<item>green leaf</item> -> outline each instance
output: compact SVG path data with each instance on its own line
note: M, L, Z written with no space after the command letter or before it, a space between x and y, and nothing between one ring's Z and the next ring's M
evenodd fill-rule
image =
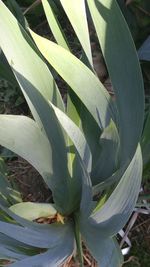
M73 236L68 232L67 234L62 240L61 244L57 245L59 246L54 247L46 252L45 253L41 253L38 255L30 257L28 257L15 263L8 265L11 267L24 267L28 266L33 267L37 266L40 267L50 266L57 267L62 265L73 252L74 248Z
M97 159L93 167L93 169L91 175L92 182L94 185L99 183L103 181L107 178L111 176L117 169L118 165L118 155L120 142L119 137L118 131L113 121L111 120L110 124L106 127L101 135L100 140L100 146L101 148L100 155L97 156Z
M4 211L10 216L17 222L24 226L20 226L13 223L0 222L0 233L1 233L20 242L22 242L27 245L39 248L52 248L56 246L61 243L63 238L67 233L67 232L72 231L72 226L69 221L64 224L56 223L44 225L29 221L17 215L10 210L5 208L2 205L1 208Z
M60 123L63 127L67 134L70 138L75 146L78 152L88 171L89 173L91 170L92 156L87 142L83 134L73 121L64 113L59 109L50 103L52 106L58 119Z
M21 195L18 191L13 189L8 181L8 180L5 175L4 175L0 173L0 203L7 207L11 204L14 204L22 201L21 196Z
M82 177L82 195L80 205L80 210L79 219L80 217L82 218L81 221L84 218L86 218L87 221L87 219L90 215L93 209L93 200L92 189L92 185L90 177L86 170L84 168L84 175Z
M5 174L4 176L1 172L0 175L0 203L4 205L5 206L9 206L8 198L9 196L9 190L8 192L9 185L8 181L6 179Z
M65 36L57 19L53 11L54 7L54 3L51 1L44 0L42 1L46 16L49 23L49 25L58 44L67 49L68 50L70 50L66 41ZM72 140L76 147L82 159L83 159L84 156L84 161L87 166L87 164L89 165L88 169L90 172L91 168L90 166L91 164L91 160L89 154L89 149L87 144L85 148L83 137L80 138L80 143L78 140L77 142L76 135L73 133L78 132L78 137L79 139L79 135L81 136L80 132L79 134L79 128L78 130L76 126L76 132L74 128L74 132L69 129L71 125L71 128L75 127L71 121L71 120L66 123L65 122L67 118L68 117L64 118L65 114L59 112L60 114L58 117L59 120L61 124L62 124L63 121L63 128L65 125L65 130L67 130L67 132L71 139L72 139L73 136L73 140ZM71 151L68 157L69 159L70 165L72 164L71 160L75 159L73 158L75 157L70 155L72 154L73 155L73 148L72 144L68 139L68 146L71 146ZM61 114L61 118L59 119L59 118ZM85 153L84 155L82 154ZM71 133L71 137L70 135ZM75 140L76 138L76 142ZM82 142L81 140L82 138ZM70 167L71 170L71 166Z
M52 156L51 148L47 138L38 126L36 122L29 118L24 116L10 115L0 115L0 144L6 147L14 152L19 155L33 165L35 169L37 169L40 174L44 177L45 174L49 175L53 172L51 164Z
M6 175L7 171L7 168L5 162L4 161L0 156L0 174L5 175Z
M28 227L22 228L24 227L17 226L10 224L5 224L5 233L8 233L13 227L14 233L11 233L8 238L7 235L0 234L0 239L2 243L0 245L0 258L5 259L9 259L15 262L11 266L34 266L38 264L38 266L45 266L50 263L54 266L58 266L59 264L64 262L72 253L74 249L74 240L72 226L70 223L63 225L56 224L50 225L41 225L37 224L27 221ZM34 247L26 244L26 238L31 244L35 243L40 249ZM49 248L46 252L41 248L46 246L49 238ZM22 219L15 215L21 222L26 220ZM16 240L17 239L22 239L23 243ZM15 229L19 230L18 231L15 237ZM9 237L14 235L14 239L10 238L12 237ZM45 244L41 242L45 239ZM39 235L41 232L41 238ZM23 230L20 232L21 228ZM39 242L37 241L39 237ZM30 236L27 235L30 234Z
M67 103L67 114L76 124L81 130L82 131L89 146L92 156L92 170L99 157L101 150L100 144L99 140L100 140L101 131L98 125L90 113L87 109L82 103L78 97L76 96L74 92L69 90L69 97ZM92 175L91 180L93 177Z
M30 256L34 255L39 252L40 252L40 249L39 249L26 245L23 243L9 237L2 234L0 234L0 242L1 240L0 247L0 259L16 260L20 260L30 255Z
M116 238L107 238L103 239L103 236L102 238L98 228L96 226L92 226L90 225L89 229L88 227L86 224L83 226L82 227L82 232L85 243L91 253L96 260L98 264L99 267L110 267L108 266L115 267L121 267L123 263L123 257L121 251L117 242L115 239Z
M11 185L6 176L7 174L7 169L5 164L3 160L0 157L0 203L6 206L9 206L11 202L11 204L13 204L17 203L21 201L21 194L17 191L13 189Z
M1 49L0 47L0 79L4 79L6 80L14 87L18 86L17 82L13 73L6 59L2 50Z
M53 67L55 67L61 71L65 76L65 80L69 80L69 85L75 88L74 90L78 90L77 92L75 91L87 107L97 122L100 128L105 127L110 121L111 115L115 117L114 112L114 106L112 103L109 95L107 95L106 90L103 90L99 81L96 76L77 59L70 53L59 46L35 34L31 30L31 33L42 53L44 51L43 55L46 55L48 60L53 63ZM84 89L87 90L89 89L88 94L84 93ZM94 93L94 81L96 85L96 90ZM65 65L65 61L68 56L68 60ZM73 70L69 74L68 70L69 71ZM60 66L57 65L59 61ZM91 92L90 87L93 88ZM66 74L65 72L65 68L66 66ZM80 90L81 84L82 86L81 90ZM106 94L108 97L105 98ZM54 59L54 54L56 56ZM90 81L92 83L90 86ZM96 100L96 105L94 104ZM109 109L109 105L110 107L112 109ZM84 102L87 101L87 104ZM62 59L62 55L64 55L63 57ZM78 77L77 75L78 72Z
M3 213L3 215L5 215L6 220L4 221L4 220L2 221L6 222L13 224L12 223L16 225L16 223L20 225L35 231L44 231L43 234L44 234L44 232L46 233L46 231L50 231L49 228L49 224L41 224L27 220L17 215L9 209L0 204L0 208ZM11 222L10 220L11 217ZM59 225L61 226L60 223Z
M138 55L141 61L142 60L150 61L150 35L142 45L138 51Z
M137 150L133 158L118 184L104 205L97 211L92 214L89 219L91 222L91 224L95 224L101 231L103 236L112 236L116 234L125 224L129 218L132 212L137 200L140 189L142 176L142 158L139 144Z
M110 119L114 117L114 107L111 101L111 98L108 93L95 75L78 59L69 52L60 46L36 34L30 30L32 36L39 49L43 55L64 80L68 83L70 87L78 96L94 118L101 129L106 127L110 121Z
M42 124L38 114L37 113L33 104L28 95L28 91L34 88L43 95L43 97L57 105L62 109L65 109L59 92L52 76L48 68L42 59L40 58L39 53L30 37L20 24L19 24L15 18L5 6L1 0L0 2L0 14L1 12L0 21L0 45L14 73L23 92L31 110L36 120L38 121L40 125ZM11 43L11 45L7 44Z
M12 0L7 0L7 5L9 9L16 18L21 25L25 28L29 27L28 26L28 23L25 17L24 17L20 7L19 6L17 2L18 1Z
M121 146L120 153L121 161L124 165L124 161L129 160L128 159L133 157L142 132L143 125L144 111L144 90L141 72L134 44L130 33L126 23L115 0L87 0L88 4L102 50L107 66L109 72L113 87L115 91L117 107L119 112L119 127Z
M9 208L10 210L19 216L31 221L32 221L38 218L43 217L52 217L56 215L57 211L55 209L53 204L39 203L26 202L22 202L14 205Z
M83 0L78 0L78 3L74 2L76 1L60 0L61 3L70 21L79 40L88 59L91 66L93 66L91 50L89 35L87 20L86 14L85 1Z
M49 225L39 224L26 220L14 214L11 210L7 209L0 205L2 210L5 212L20 224L24 227L16 225L10 223L0 222L0 232L3 233L2 238L0 234L0 240L2 240L3 246L1 245L3 249L2 251L6 253L8 251L17 253L15 258L14 254L14 260L23 258L27 261L20 262L20 261L15 262L13 266L26 266L35 266L38 261L39 266L46 266L47 262L52 263L52 266L58 266L57 263L59 262L63 262L66 258L72 254L74 247L74 241L72 225L68 220L64 225L60 224L53 224ZM47 252L41 254L42 251L35 250L35 247L40 248L48 248ZM31 257L24 257L29 255ZM37 255L35 254L40 253Z
M60 242L62 237L63 237L64 233L63 229L57 225L50 225L49 230L49 234L47 229L47 231L42 231L42 229L39 231L28 228L28 229L24 227L8 223L2 222L0 222L0 232L8 236L31 246L42 248L47 248L52 247L56 245ZM65 231L66 227L66 225L64 228ZM53 235L52 233L53 231Z
M65 49L70 50L70 49L67 42L63 31L60 24L59 23L55 14L53 10L54 2L50 0L42 0L42 2L46 17L49 24L49 26L58 44L65 48Z
M132 212L137 200L138 194L139 193L142 175L142 160L140 146L138 146L136 153L121 179L119 183L103 206L98 208L99 202L97 205L98 211L97 209L89 216L90 211L89 207L92 207L92 195L90 187L90 180L86 179L83 184L83 194L80 209L80 227L85 243L91 252L94 257L98 262L98 266L105 267L112 266L116 267L116 266L120 267L122 263L122 259L121 252L115 240L111 238L124 226Z
M56 118L55 114L53 110L47 102L46 109L45 108L45 101L43 104L43 98L39 98L42 100L39 104L41 109L40 115L44 124L47 135L49 137L49 141L44 133L40 130L37 124L32 120L26 117L22 116L0 115L0 143L4 146L11 150L25 159L35 167L39 172L49 187L52 191L54 200L60 213L66 213L70 212L70 208L72 210L74 206L74 202L72 200L73 196L70 192L71 188L71 184L74 183L74 191L75 189L75 184L79 182L75 180L71 180L67 168L67 149L65 145L63 137ZM23 129L24 134L23 136L19 129ZM77 193L75 190L73 194L78 194L78 185L77 187Z
M150 133L149 135L150 131L150 112L149 110L148 116L147 116L143 131L142 137L141 140L142 153L143 157L143 161L144 165L148 164L150 159Z
M8 249L10 248L1 247L1 244L0 247L0 259L5 260L9 260L11 261L12 259L16 259L20 260L24 258L26 256L21 255L21 254L14 251L12 251L12 248ZM1 266L5 266L7 265L3 265Z
M12 67L24 93L36 120L45 132L52 148L53 154L53 159L52 163L53 165L52 180L46 173L44 178L53 192L53 196L56 206L60 213L70 213L74 208L74 204L71 186L72 185L78 184L78 181L70 179L67 163L67 151L63 133L53 110L48 103L48 100L62 108L64 108L61 97L57 90L53 79L48 69L45 64L35 52L37 50L26 32L24 31L1 1L0 2L0 8L2 23L0 23L0 42L9 62L13 65ZM78 196L79 189L79 185L76 185L77 191L73 192ZM11 46L5 45L9 42L13 42ZM7 30L7 35L4 34Z
M74 213L74 233L76 242L77 250L77 254L80 262L80 266L83 267L84 267L83 251L82 244L82 239L80 231L79 220L79 218L78 213Z

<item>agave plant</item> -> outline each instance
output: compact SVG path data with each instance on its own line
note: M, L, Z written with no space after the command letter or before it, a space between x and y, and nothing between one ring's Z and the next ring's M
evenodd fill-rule
M5 265L15 267L34 266L38 267L59 266L65 262L68 257L76 251L79 257L80 266L84 266L82 247L82 240L100 267L110 266L114 267L121 266L123 262L123 257L116 239L116 234L126 223L134 208L140 188L142 172L142 160L139 142L143 125L144 104L143 83L135 48L129 31L125 21L115 0L78 0L77 2L68 0L60 0L60 4L66 13L81 45L83 53L80 59L73 55L66 38L53 10L54 1L42 0L43 5L48 22L57 44L36 34L30 29L24 29L3 3L0 0L0 45L30 108L33 119L24 116L8 115L0 115L0 144L14 152L29 162L41 175L47 185L52 191L53 203L38 203L22 202L20 198L14 202L9 200L9 195L2 191L2 201L0 198L0 259L6 260ZM106 89L97 77L93 65L86 9L94 25L102 52L106 62L108 70L115 93L115 100L111 98ZM67 105L64 104L56 83L50 70L50 65L68 85ZM52 224L38 224L37 219L41 217L56 218Z

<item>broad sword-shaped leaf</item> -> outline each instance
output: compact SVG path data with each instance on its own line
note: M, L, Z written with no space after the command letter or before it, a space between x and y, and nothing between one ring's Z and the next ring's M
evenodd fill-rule
M80 222L81 232L84 238L86 244L98 262L99 266L104 267L110 266L115 267L119 267L121 263L118 249L112 237L124 226L132 212L137 200L140 188L142 175L142 163L141 150L139 145L137 150L131 162L125 172L120 181L110 196L103 206L98 208L98 210L94 209L93 213L90 216L92 205L90 204L92 199L89 179L87 178L86 183L84 180L83 187L83 194L81 204L81 213ZM107 252L107 247L109 247L109 255Z
M120 152L120 156L122 164L132 158L134 154L142 132L144 113L144 90L142 76L136 51L130 32L117 4L116 0L87 0L90 11L95 27L101 47L107 66L115 93L119 119L119 128L121 145Z

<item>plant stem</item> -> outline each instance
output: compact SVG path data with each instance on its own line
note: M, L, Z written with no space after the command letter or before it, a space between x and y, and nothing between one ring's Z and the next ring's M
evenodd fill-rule
M81 234L80 233L79 226L78 217L76 213L74 216L75 232L75 236L77 247L77 251L79 259L80 265L80 267L84 267L83 253L82 246Z

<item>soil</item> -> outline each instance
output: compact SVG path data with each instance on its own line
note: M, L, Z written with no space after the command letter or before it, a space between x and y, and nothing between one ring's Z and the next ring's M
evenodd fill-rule
M44 182L42 178L38 172L27 162L23 159L19 157L18 158L11 160L8 161L8 168L9 174L8 178L11 183L16 185L18 189L22 196L23 201L42 202L51 202L52 198L52 195L50 190Z
M137 219L135 224L129 233L128 237L129 237L132 243L131 251L130 251L129 255L126 256L125 259L124 267L149 267L150 265L150 216L148 215L144 215L140 214Z

